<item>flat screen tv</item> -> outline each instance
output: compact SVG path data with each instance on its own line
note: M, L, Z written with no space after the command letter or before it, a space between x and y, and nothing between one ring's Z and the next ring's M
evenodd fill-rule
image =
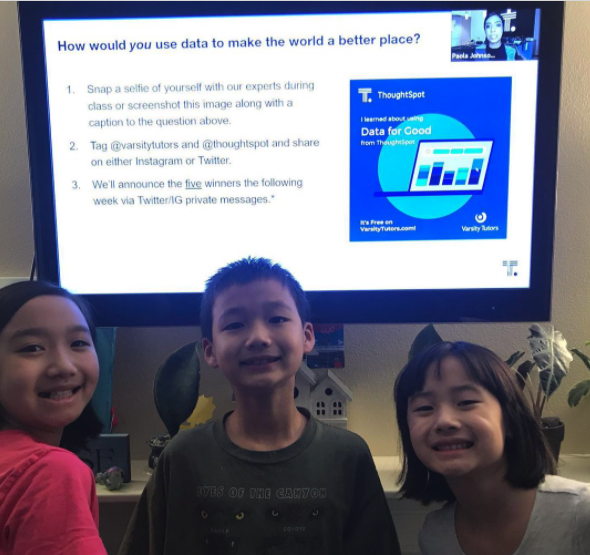
M195 325L205 280L222 266L245 256L267 256L290 270L309 293L315 323L360 323L451 321L526 321L550 319L558 118L563 25L563 3L305 2L24 2L19 5L38 275L84 296L94 305L99 325Z

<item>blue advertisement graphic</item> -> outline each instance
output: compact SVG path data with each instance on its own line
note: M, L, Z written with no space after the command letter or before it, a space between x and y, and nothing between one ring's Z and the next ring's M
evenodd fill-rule
M350 241L401 241L467 239L502 239L507 237L508 188L512 83L510 77L378 80L351 80L351 163L350 196Z

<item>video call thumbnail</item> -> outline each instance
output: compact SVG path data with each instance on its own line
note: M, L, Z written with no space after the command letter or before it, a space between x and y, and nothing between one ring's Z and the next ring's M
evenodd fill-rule
M506 9L506 11L469 10L452 12L451 62L475 61L529 61L539 58L540 10L518 10Z

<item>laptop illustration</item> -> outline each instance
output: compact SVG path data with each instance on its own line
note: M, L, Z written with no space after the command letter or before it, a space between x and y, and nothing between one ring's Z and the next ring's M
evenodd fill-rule
M482 194L494 140L474 140L449 140L445 141L421 140L418 146L409 187L406 191L378 192L375 196L420 196L429 195Z

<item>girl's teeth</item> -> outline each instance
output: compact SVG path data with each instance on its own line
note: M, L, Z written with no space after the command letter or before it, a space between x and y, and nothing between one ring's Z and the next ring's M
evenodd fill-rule
M68 390L70 391L51 392L49 396L50 399L62 399L67 398L73 395L73 390Z
M465 443L461 444L456 444L452 445L438 446L437 449L441 451L450 450L465 449L469 447L469 444Z

